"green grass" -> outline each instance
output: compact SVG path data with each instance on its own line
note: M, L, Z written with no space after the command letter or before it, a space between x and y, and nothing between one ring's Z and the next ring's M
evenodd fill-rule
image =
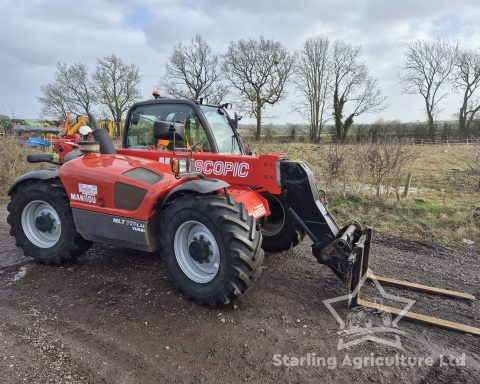
M393 200L377 200L364 196L348 196L344 198L334 191L329 198L329 208L341 225L346 224L352 220L357 221L361 224L370 226L380 233L415 239L436 241L448 244L460 244L465 239L474 240L478 247L480 240L480 200L465 202L456 199L452 200L444 200L435 196L426 197L419 199L408 199L399 201Z

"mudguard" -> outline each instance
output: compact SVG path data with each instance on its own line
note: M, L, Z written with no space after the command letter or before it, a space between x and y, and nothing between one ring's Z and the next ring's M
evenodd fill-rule
M183 192L193 192L201 194L206 194L211 193L218 190L226 188L230 186L227 182L217 179L200 179L196 180L191 180L179 185L171 190L163 200L162 206L169 202L175 194Z
M162 202L162 207L167 203L173 199L174 195L183 192L192 192L202 194L208 194L223 189L227 189L227 193L231 195L236 202L244 204L248 214L253 216L257 219L261 217L269 215L270 211L266 199L259 194L246 187L233 187L223 180L206 178L187 181L171 190Z
M35 179L40 180L45 180L59 178L58 168L49 168L47 169L41 169L32 171L25 174L16 179L12 184L8 190L7 194L9 195L13 192L17 185L27 180Z

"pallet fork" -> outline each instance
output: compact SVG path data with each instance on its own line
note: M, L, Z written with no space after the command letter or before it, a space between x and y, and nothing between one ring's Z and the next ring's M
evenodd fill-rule
M474 327L459 323L450 321L443 319L409 311L368 301L361 298L360 293L363 282L367 280L375 280L384 285L389 285L401 288L410 289L448 297L472 301L476 298L470 294L419 284L392 278L373 275L369 271L369 262L370 244L372 233L372 228L366 228L358 241L353 248L353 253L355 256L350 283L348 286L349 292L349 307L363 306L364 307L401 316L407 319L429 325L457 331L474 335L480 336L480 328Z
M312 252L319 263L327 265L346 285L349 298L349 307L363 306L372 309L402 316L404 318L430 325L480 336L480 328L470 326L446 320L372 302L362 299L360 295L362 284L367 280L375 280L380 283L449 297L467 300L475 300L475 296L468 294L409 282L386 277L376 276L370 273L369 266L370 245L372 236L372 228L362 229L356 221L340 230L335 221L326 208L318 191L313 173L305 163L290 161L281 161L280 166L281 185L285 188L289 212L297 223L312 240Z

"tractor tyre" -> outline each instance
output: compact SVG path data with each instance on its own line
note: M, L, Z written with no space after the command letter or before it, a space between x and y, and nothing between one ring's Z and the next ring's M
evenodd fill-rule
M7 221L10 225L10 234L16 239L16 246L22 249L25 256L30 256L37 262L45 265L54 264L58 265L66 262L70 262L83 253L91 246L92 242L85 240L76 230L74 221L68 198L63 188L44 182L22 182L11 194L11 200L7 207L8 211Z
M265 220L265 222L261 229L263 237L262 247L265 251L273 253L285 251L297 246L303 239L305 235L304 231L296 224L295 220L288 210L288 208L284 194L276 195L266 193L261 196L267 199L271 213Z
M232 302L247 290L260 274L264 253L261 247L262 237L254 217L248 215L244 205L236 202L230 195L202 195L188 194L176 199L166 207L162 214L160 225L161 239L161 254L169 275L175 286L182 292L185 297L200 304L214 307Z

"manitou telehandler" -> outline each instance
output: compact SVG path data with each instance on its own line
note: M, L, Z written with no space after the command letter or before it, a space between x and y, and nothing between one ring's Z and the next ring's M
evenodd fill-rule
M228 105L208 105L202 101L170 99L155 95L154 99L134 104L127 114L121 148L116 150L106 131L100 128L92 114L89 119L95 141L81 141L76 149L65 155L63 163L56 163L50 154L34 154L27 157L29 163L48 162L60 166L30 172L17 179L10 188L11 201L8 206L8 221L17 244L25 254L44 264L68 262L87 250L94 241L160 253L173 282L185 296L199 303L214 306L229 303L248 289L259 275L265 250L271 252L283 251L297 245L307 233L312 241L313 254L319 262L328 266L346 285L351 305L375 305L358 298L359 282L367 272L371 230L352 223L340 229L323 204L313 174L306 163L291 160L280 154L258 155L246 153L237 131L238 117L230 118L226 110ZM452 323L441 326L480 334L478 329ZM458 296L463 294L416 285L420 289ZM423 321L436 324L433 317ZM396 284L409 284L395 280ZM396 308L385 308L391 312Z

